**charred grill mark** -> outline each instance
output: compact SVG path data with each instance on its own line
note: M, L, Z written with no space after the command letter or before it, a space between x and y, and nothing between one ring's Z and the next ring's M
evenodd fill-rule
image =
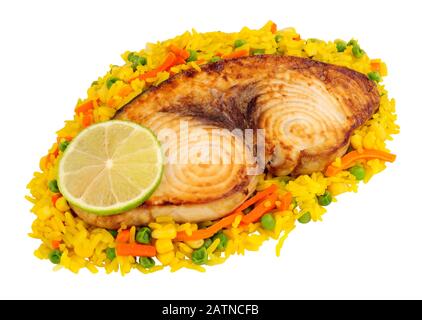
M179 104L181 105L172 106L164 108L159 112L171 113L179 115L185 117L192 117L196 118L200 121L205 124L214 125L231 130L233 130L235 127L230 119L216 109L212 110L209 109L204 112L204 108L199 105L185 104Z
M248 124L248 128L252 128L253 129L257 128L257 124L256 120L253 115L255 114L257 106L257 101L259 96L256 95L249 101L246 109L246 118L249 119Z
M252 113L251 106L256 104L256 96L255 83L251 83L246 85L235 85L227 90L224 94L212 93L214 99L204 104L193 104L192 101L196 101L194 95L187 95L181 98L174 104L162 108L159 112L164 112L177 114L181 116L191 116L199 119L204 123L218 125L229 130L233 130L237 128L242 129L246 129L251 127L251 122L249 117Z

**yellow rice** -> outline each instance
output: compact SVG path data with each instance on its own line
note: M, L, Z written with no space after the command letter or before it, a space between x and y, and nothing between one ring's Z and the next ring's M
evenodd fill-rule
M110 71L105 75L97 79L87 91L87 97L77 103L89 100L94 101L93 117L95 122L106 121L113 117L116 111L133 98L151 86L155 86L169 78L169 72L160 72L157 76L146 81L137 79L129 84L127 80L159 66L165 58L170 43L189 50L198 50L198 61L205 63L218 54L227 54L237 50L264 49L266 54L280 54L305 57L350 68L366 74L371 71L371 62L379 63L381 76L387 76L387 66L379 59L370 59L366 54L361 58L355 58L350 45L343 53L337 52L335 41L303 40L294 28L278 29L274 35L271 31L271 20L262 29L254 30L244 27L239 33L227 33L219 32L199 33L193 30L169 40L154 44L150 43L137 54L147 58L146 66L139 66L135 72L128 61L129 51L121 55L125 63L121 66L110 66ZM176 224L170 217L161 217L148 225L153 231L153 236L162 247L157 259L161 264L148 269L139 265L134 257L117 257L111 261L106 257L105 249L115 247L115 239L107 230L91 226L72 214L65 200L61 199L53 206L52 195L47 186L48 181L56 179L57 157L57 141L40 161L40 172L35 172L33 178L28 185L31 195L26 197L33 205L32 211L35 215L30 236L42 242L34 254L41 259L47 259L52 249L52 241L60 241L59 249L62 253L60 264L54 270L64 267L76 273L82 268L86 268L93 273L97 273L99 268L104 268L107 273L120 271L123 275L135 269L145 274L161 270L167 265L172 272L185 268L202 272L206 269L191 262L191 255L197 245L175 241L175 232L185 231L189 235L199 227L195 223ZM215 240L207 250L209 257L207 264L210 266L223 263L231 254L244 254L246 250L258 250L264 241L270 238L278 240L275 253L279 256L281 248L289 233L294 229L297 220L303 212L310 212L313 221L320 221L326 209L318 204L317 196L323 194L327 189L335 196L348 191L357 191L358 184L355 178L346 170L333 177L326 177L320 172L294 178L280 179L269 174L260 176L258 190L262 190L272 184L277 184L280 193L291 192L297 203L297 207L291 206L289 210L275 213L276 226L272 232L261 228L260 223L251 224L245 229L239 229L240 220L236 219L230 228L224 231L229 238L226 249L222 252L217 249L220 239ZM384 85L377 85L381 96L380 108L368 122L354 132L351 138L351 143L354 149L360 150L364 148L388 151L386 144L400 130L396 124L395 101L389 98ZM75 114L74 119L66 121L64 127L56 133L59 140L68 137L75 137L82 129L83 114ZM384 161L371 160L362 163L366 171L365 183L374 175L385 169ZM201 63L191 62L173 67L169 70L174 73L189 69L201 70ZM245 39L247 43L238 49L233 49L233 42L237 39ZM109 90L105 83L111 77L121 78ZM136 230L133 226L130 230L130 241L134 243ZM121 95L122 89L129 86L128 95ZM201 224L205 227L211 222ZM339 158L335 163L339 164Z

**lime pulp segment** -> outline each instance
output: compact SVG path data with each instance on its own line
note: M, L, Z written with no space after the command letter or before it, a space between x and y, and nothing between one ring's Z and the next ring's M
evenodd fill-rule
M108 215L117 214L131 209L143 203L154 191L159 185L163 170L163 157L160 145L154 134L148 129L132 122L114 120L90 126L79 134L66 149L59 163L58 178L58 186L64 197L72 204L86 211L100 215Z

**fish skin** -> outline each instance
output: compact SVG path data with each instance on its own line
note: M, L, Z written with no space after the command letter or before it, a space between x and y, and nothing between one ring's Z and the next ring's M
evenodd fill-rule
M203 66L201 72L190 70L177 74L158 86L151 88L131 101L117 112L116 119L133 121L153 128L155 122L151 120L157 115L187 119L198 126L224 128L231 130L237 128L266 129L266 161L268 170L278 175L298 175L321 171L337 157L342 156L349 146L351 133L369 119L379 106L379 94L375 83L365 75L349 69L304 58L270 55L259 55L227 60L223 60ZM121 223L124 216L133 223L144 224L158 214L157 208L177 218L179 222L194 222L218 218L227 214L243 202L254 189L255 180L241 173L246 168L246 164L233 169L240 171L225 189L219 190L210 197L206 197L206 186L202 192L196 191L185 196L177 190L173 189L172 193L163 191L166 187L166 179L146 203L134 211L118 216L87 218L90 214L82 214L83 220L96 220L91 224L102 225L101 219L107 219L109 227L118 223L110 222L113 217ZM208 205L218 202L219 206L210 206L214 211L218 207L222 211L200 215L179 215L174 211L182 212L184 207L200 206L206 209ZM224 200L238 198L238 203L227 202L231 205L224 205ZM185 166L183 170L198 170ZM144 218L133 218L138 214ZM151 130L157 131L159 126ZM167 206L168 210L162 210Z

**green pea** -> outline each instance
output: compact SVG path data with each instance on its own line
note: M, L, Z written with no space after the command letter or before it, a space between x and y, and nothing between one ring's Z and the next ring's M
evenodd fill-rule
M274 230L276 222L275 219L272 214L268 213L261 217L261 223L262 227L266 230Z
M251 50L252 55L258 55L265 54L265 49L255 49Z
M138 63L144 66L145 65L147 64L147 59L145 57L141 57L141 55L138 60Z
M142 267L147 268L147 269L155 266L155 260L149 257L140 257L139 259L139 263Z
M107 78L106 85L109 90L113 85L113 84L119 80L119 79L115 77L112 77L108 79Z
M106 230L114 237L112 238L116 238L118 234L117 230Z
M309 212L305 212L298 220L300 223L305 224L309 223L311 220L311 214Z
M221 60L221 57L217 56L212 57L209 61L210 63L214 63Z
M358 165L355 166L349 169L349 172L359 181L364 179L366 174L365 170L362 166Z
M364 50L362 50L358 44L357 44L353 46L352 51L353 55L357 58L361 58L365 54Z
M234 47L237 48L242 46L247 43L246 42L246 41L242 39L238 39L234 41Z
M379 73L375 71L371 72L368 73L368 78L373 81L378 82L382 81L381 80L381 77Z
M70 142L66 140L64 141L62 141L59 145L59 150L62 152L64 152L68 146Z
M51 192L55 193L59 193L59 189L58 187L57 180L50 180L48 183L48 187Z
M189 62L198 60L197 59L198 54L197 51L192 50L188 50L189 52L189 56L186 61Z
M128 55L127 60L130 62L134 62L135 59L137 58L134 58L138 56L133 52L130 52Z
M282 35L277 34L274 39L275 39L275 40L277 43L281 41L282 39Z
M192 256L192 260L194 264L200 265L206 263L208 259L208 256L206 248L203 245L201 248L193 251Z
M211 241L213 240L209 238L204 241L204 245L202 245L206 248L210 247L213 241Z
M97 85L98 83L98 81L94 81L91 83L91 87Z
M324 195L318 196L318 201L321 206L328 206L332 201L332 197L330 192L329 191L325 191Z
M49 260L54 264L59 264L61 260L62 252L58 251L60 250L55 249L50 252L48 256Z
M357 40L353 39L351 39L347 44L347 46L354 46L358 45L358 44Z
M145 244L149 244L151 240L151 229L147 227L142 227L141 229L137 231L135 238L138 243Z
M113 261L116 257L116 253L115 248L107 248L105 251L107 258L111 261Z
M224 250L227 246L228 240L229 240L227 236L222 232L219 232L214 236L212 240L220 239L220 242L217 247L218 250Z
M296 208L298 205L298 203L295 197L294 199L293 197L292 202L293 208Z
M147 61L148 60L144 57L138 55L132 52L128 54L128 61L132 63L132 66L133 70L136 70L137 66L140 65L146 65Z
M345 51L347 47L347 43L345 41L341 40L340 40L336 42L336 47L338 52L343 52Z

